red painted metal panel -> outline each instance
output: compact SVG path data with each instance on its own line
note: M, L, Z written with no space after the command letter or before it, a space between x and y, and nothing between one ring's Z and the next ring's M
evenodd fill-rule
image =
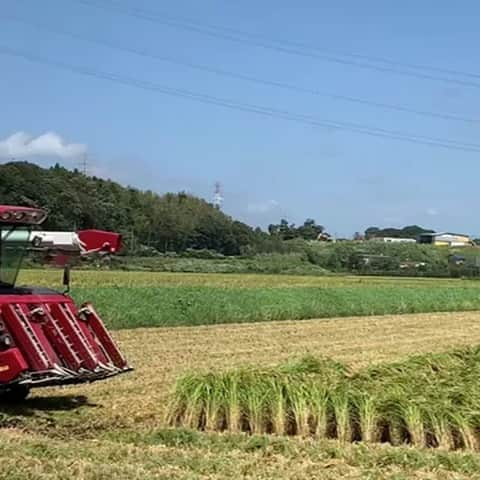
M59 323L74 346L79 355L82 359L85 368L93 371L100 365L91 346L81 330L77 322L74 323L65 311L63 306L57 302L53 304L49 305L51 314Z
M107 243L109 247L105 249L110 253L117 253L121 248L122 238L121 234L105 231L91 229L93 230L85 230L77 232L80 239L85 245L86 250L92 250L103 249Z
M116 345L113 339L105 327L102 321L92 305L87 303L83 307L82 312L86 312L84 314L89 325L92 330L114 365L120 368L125 368L127 365L127 361Z
M79 326L89 345L94 353L96 357L101 363L105 364L109 363L109 361L100 347L99 344L88 324L83 321L79 319L77 310L74 305L64 304L63 309L72 322L76 322Z
M10 225L37 225L41 223L45 220L47 215L45 211L39 209L27 207L3 205L0 205L0 224L2 223Z
M20 374L28 370L28 365L25 360L22 354L18 348L11 348L8 350L0 353L0 385L3 384L8 383L18 378Z
M41 324L43 333L58 359L59 363L71 370L78 371L82 365L82 361L78 354L75 350L69 339L54 317L51 314L48 305L42 304L38 304L33 306L31 313L32 320Z
M44 371L52 368L53 364L45 351L43 346L35 332L31 327L30 322L25 317L23 313L16 304L4 304L1 308L2 317L6 323L8 330L12 335L18 348L19 348L32 369L39 371Z
M68 302L73 304L73 300L69 296L58 293L54 293L50 294L4 294L0 295L0 308L2 304L30 304L32 305L42 303L51 303Z
M31 315L31 309L28 308L27 305L23 304L18 306L20 311L23 313L25 320L29 322L30 326L34 332L47 356L49 359L50 364L54 365L55 364L60 365L61 361L56 352L53 348L46 335L44 329L44 320L37 317Z

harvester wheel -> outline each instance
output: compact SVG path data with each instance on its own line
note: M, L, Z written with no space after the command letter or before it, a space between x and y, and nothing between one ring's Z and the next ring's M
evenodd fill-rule
M15 403L20 402L26 399L29 394L30 390L29 386L21 385L16 385L0 393L0 403Z

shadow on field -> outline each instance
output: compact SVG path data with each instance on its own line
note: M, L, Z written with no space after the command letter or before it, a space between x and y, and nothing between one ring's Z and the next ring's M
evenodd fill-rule
M88 397L81 395L55 395L57 396L34 397L19 401L14 402L0 398L0 412L12 415L31 416L40 411L46 412L63 411L71 411L85 406L92 407L96 407L97 404L89 402Z

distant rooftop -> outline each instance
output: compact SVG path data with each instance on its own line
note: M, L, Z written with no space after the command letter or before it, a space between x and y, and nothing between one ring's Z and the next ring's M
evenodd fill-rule
M459 233L445 232L435 232L431 233L423 233L419 235L422 236L429 236L433 237L437 236L448 235L455 236L470 237L470 235L466 234Z

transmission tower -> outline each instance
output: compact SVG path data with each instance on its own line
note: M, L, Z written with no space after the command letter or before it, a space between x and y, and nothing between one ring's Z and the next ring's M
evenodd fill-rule
M213 204L216 209L220 210L224 199L222 195L222 188L220 182L217 181L215 184L214 195L213 200Z
M80 170L86 177L88 174L88 156L86 152L82 157L81 161L80 162Z

